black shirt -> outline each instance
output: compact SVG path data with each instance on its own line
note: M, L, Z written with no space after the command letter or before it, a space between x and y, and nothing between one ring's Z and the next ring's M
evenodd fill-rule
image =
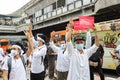
M88 59L94 62L99 62L100 60L101 59L102 59L104 54L104 50L102 46L103 45L100 45L96 52Z
M54 52L51 47L48 47L48 52L47 50L48 56L48 61L53 61L57 60L57 55L50 55L51 53L55 53Z

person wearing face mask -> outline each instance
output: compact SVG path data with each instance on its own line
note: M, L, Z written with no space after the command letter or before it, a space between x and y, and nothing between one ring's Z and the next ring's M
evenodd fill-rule
M99 74L101 80L105 80L104 74L102 70L103 58L104 54L104 50L101 44L100 43L99 47L95 53L89 58L90 70L90 80L94 80L94 72L96 69ZM92 46L94 42L95 41L94 37L92 37Z
M83 38L81 37L75 37L74 47L71 41L72 31L72 27L71 29L72 25L69 23L68 23L67 27L68 25L67 38L67 42L68 52L70 56L70 66L68 75L67 80L90 80L89 64L89 57L97 50L99 46L99 42L97 32L95 28L93 28L93 32L95 33L95 44L91 47L87 49L85 49L83 48L84 42Z
M68 74L70 61L67 48L65 40L61 40L60 43L60 47L58 47L54 44L53 40L54 41L53 37L52 37L51 38L50 46L57 55L57 62L56 66L57 74L57 80L67 80L67 76ZM54 31L52 34L52 36L54 35Z
M11 56L6 59L4 64L2 68L3 72L3 80L27 80L26 76L25 65L26 61L27 63L27 55L26 54L22 55L20 55L24 52L23 51L21 47L21 45L18 45L21 43L17 43L11 46L11 53L10 54Z
M28 45L31 46L32 50L31 48L31 67L30 80L44 80L45 76L45 71L44 60L46 55L47 49L46 44L45 46L46 40L46 36L42 34L41 34L37 36L37 40L35 40L35 39L32 32L32 26L30 23L29 27L29 31L25 31L26 38L27 36L29 40L30 39L31 40L31 44L34 44L32 45ZM29 36L31 37L28 37Z

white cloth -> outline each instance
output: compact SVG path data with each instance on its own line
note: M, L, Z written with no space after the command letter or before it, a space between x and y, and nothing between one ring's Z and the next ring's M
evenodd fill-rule
M91 48L83 50L83 52L81 55L80 53L76 48L75 50L71 42L69 42L67 43L68 49L69 52L67 52L71 55L70 66L68 75L67 80L90 80L89 65L88 60L89 58L92 54L93 53L99 48L95 45L94 44Z
M46 45L42 45L44 46L36 47L36 48L32 55L31 56L31 63L32 61L31 68L31 72L34 73L40 73L44 71L44 65L42 60L42 56L44 60L47 50L47 49Z
M87 49L91 47L91 35L89 30L86 34L86 43L85 48Z
M59 47L55 46L53 42L50 42L50 47L54 50L52 51L56 52L57 56L57 62L56 67L57 71L62 72L64 72L69 71L70 61L68 52L67 48L65 51L63 50ZM63 54L63 52L64 52L64 53Z
M23 63L21 59L22 58L20 58L16 60L12 57L12 61L11 68L10 76L9 80L27 80L26 73ZM7 58L3 66L2 67L3 70L8 70L8 60ZM27 59L26 55L24 55L25 63L27 60Z
M3 59L4 52L2 48L0 48L0 61L4 60Z
M4 52L2 48L0 48L0 63L2 63L4 59L3 54L4 56ZM2 65L0 65L0 70L2 67Z

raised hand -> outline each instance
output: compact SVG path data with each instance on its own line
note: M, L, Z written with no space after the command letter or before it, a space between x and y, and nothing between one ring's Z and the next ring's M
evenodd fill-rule
M55 35L55 31L52 31L51 34L51 39L49 40L53 41L53 36Z
M33 28L32 24L29 24L29 30L31 31Z
M69 23L70 27L73 28L74 24L73 20L74 19L70 18Z
M30 38L30 34L28 30L24 30L24 35L25 33L26 38Z
M95 32L97 32L96 28L94 27L91 29Z

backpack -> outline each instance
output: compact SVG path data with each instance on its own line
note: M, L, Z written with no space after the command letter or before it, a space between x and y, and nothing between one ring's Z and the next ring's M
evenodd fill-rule
M9 80L11 70L12 64L11 66L12 62L12 57L8 56L8 62L7 60L8 70L8 78ZM25 60L23 55L20 56L20 57L24 67L26 70L25 64Z

